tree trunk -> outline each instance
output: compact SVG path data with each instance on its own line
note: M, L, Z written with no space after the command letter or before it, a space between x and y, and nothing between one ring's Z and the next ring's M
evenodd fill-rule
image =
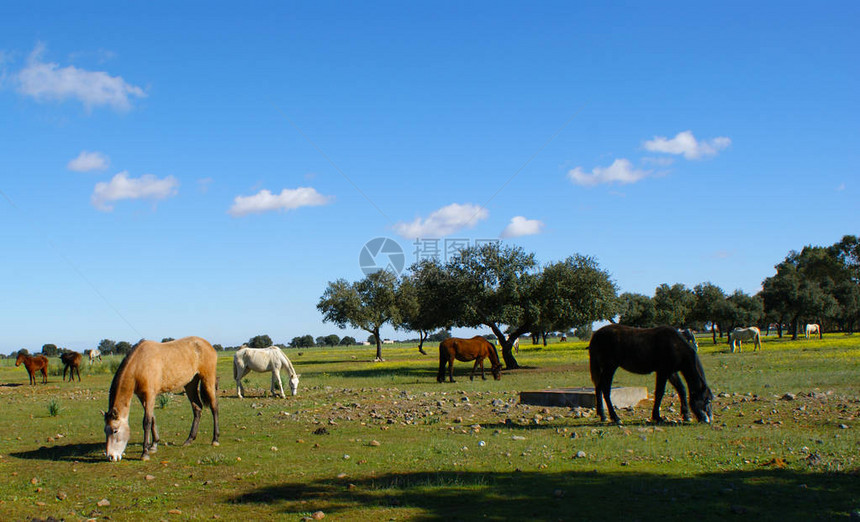
M792 340L796 341L798 337L799 325L799 319L796 315L792 320L793 327Z
M376 358L375 360L379 362L384 361L382 357L382 341L379 334L379 328L375 328L373 332L376 342L377 347Z
M418 348L419 352L423 355L427 355L428 354L424 351L423 346L424 342L429 335L425 330L419 330L419 343Z
M717 323L712 321L712 332L713 344L715 345L717 344L716 335Z
M541 334L543 342L543 346L546 347L547 345L547 336L548 332L542 332Z
M506 370L516 369L520 368L513 354L513 343L519 336L522 332L520 330L516 330L506 337L502 331L494 324L487 324L496 336L502 347L502 355L505 365Z

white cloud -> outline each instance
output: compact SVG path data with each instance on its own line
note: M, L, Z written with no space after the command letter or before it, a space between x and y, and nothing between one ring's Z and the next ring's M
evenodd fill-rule
M530 220L522 216L514 216L501 234L501 238L512 238L530 235L540 234L544 226L543 222L539 220Z
M464 228L473 228L478 221L486 219L490 213L484 207L471 204L458 204L454 203L432 212L426 219L418 218L411 222L398 222L393 227L396 233L405 238L433 238L446 236Z
M91 197L91 202L97 209L108 212L113 210L113 202L126 199L144 199L159 200L174 196L178 191L178 180L171 175L164 178L159 178L151 174L146 174L138 178L129 178L127 170L117 174L108 182L98 182Z
M321 206L329 203L334 197L321 195L313 187L301 187L294 189L283 189L280 194L276 195L265 189L252 196L237 196L228 212L232 216L239 217L254 213L260 213L278 210L290 210L306 206Z
M624 184L635 183L650 174L650 171L635 169L629 160L621 158L616 160L608 167L595 167L591 173L584 172L580 166L568 172L568 176L572 182L584 186L592 186L604 183L608 184L613 183Z
M672 140L661 136L657 136L652 140L644 142L643 147L649 151L678 155L682 155L687 159L699 159L704 157L716 155L719 151L728 147L732 143L729 137L718 137L711 140L707 140L697 141L692 132L688 130L678 133Z
M73 159L66 165L69 170L80 172L87 172L95 170L104 170L108 168L110 162L108 157L104 154L96 151L97 152L82 151L77 157Z
M121 76L112 76L102 71L89 71L72 66L61 67L57 64L42 61L44 46L40 43L29 56L26 67L17 73L16 80L19 92L38 101L75 99L81 102L88 109L104 105L123 111L131 108L133 98L143 98L147 94L139 87L129 84Z
M670 166L674 163L675 159L668 157L643 157L641 161L645 164L658 166L661 167L666 167Z

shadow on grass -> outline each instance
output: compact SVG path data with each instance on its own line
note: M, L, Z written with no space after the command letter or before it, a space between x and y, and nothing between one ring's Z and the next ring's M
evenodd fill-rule
M368 478L286 483L259 488L230 499L233 504L278 504L277 509L287 514L320 510L328 515L347 514L348 510L374 508L408 508L420 510L422 515L409 514L411 520L670 520L693 519L698 521L719 520L740 515L747 520L811 520L846 519L855 506L858 475L809 473L776 469L714 473L680 477L649 473L543 472L436 472L394 473Z
M105 460L105 443L89 443L48 446L43 446L35 450L16 452L8 454L12 457L31 460L65 461L88 462L101 462Z
M0 387L16 387L23 386L23 383L2 383L4 384L0 384Z

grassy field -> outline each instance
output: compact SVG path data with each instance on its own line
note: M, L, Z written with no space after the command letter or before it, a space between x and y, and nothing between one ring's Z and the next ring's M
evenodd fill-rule
M436 384L436 355L421 356L414 347L384 347L385 362L371 362L375 350L369 347L287 350L301 377L298 397L268 398L269 374L250 374L246 399L237 399L231 372L231 353L219 358L221 446L211 447L212 419L206 409L197 442L181 448L190 425L191 410L184 396L170 393L156 413L163 442L150 462L140 461L142 407L135 401L131 411L132 438L124 460L116 464L105 461L102 410L107 408L108 390L117 361L106 360L82 371L83 383L60 383L58 357L47 385L29 386L26 371L7 360L0 363L0 520L64 519L159 520L213 519L234 520L300 520L320 511L334 520L725 520L845 520L860 507L860 336L829 334L821 341L765 338L762 352L727 353L726 346L701 339L700 353L715 399L713 425L679 423L677 397L668 392L662 411L673 423L649 425L650 403L621 412L622 427L598 422L591 411L518 405L518 391L555 387L590 386L585 342L522 347L517 359L525 369L503 373L502 381L468 381L469 364L457 363L455 384ZM636 376L619 370L615 384L653 387L653 376Z

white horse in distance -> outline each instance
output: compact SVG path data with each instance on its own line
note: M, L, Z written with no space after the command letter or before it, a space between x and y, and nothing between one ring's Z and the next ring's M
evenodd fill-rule
M88 351L89 360L90 364L94 364L93 363L97 358L100 362L102 359L100 350L96 349L92 349Z
M761 349L760 334L759 328L752 326L753 327L741 328L736 328L729 333L729 343L731 347L731 353L735 352L736 347L740 351L742 346L742 342L752 340L755 342L754 351Z
M290 361L278 346L256 349L244 345L234 354L233 373L237 386L238 397L243 398L242 378L251 371L262 372L271 371L271 391L273 395L280 395L283 399L285 396L280 375L280 369L285 367L290 376L289 383L292 395L296 395L299 382L299 377ZM277 392L275 387L277 383Z
M805 329L805 336L808 340L811 335L820 335L820 325L812 323L814 324L806 324Z

